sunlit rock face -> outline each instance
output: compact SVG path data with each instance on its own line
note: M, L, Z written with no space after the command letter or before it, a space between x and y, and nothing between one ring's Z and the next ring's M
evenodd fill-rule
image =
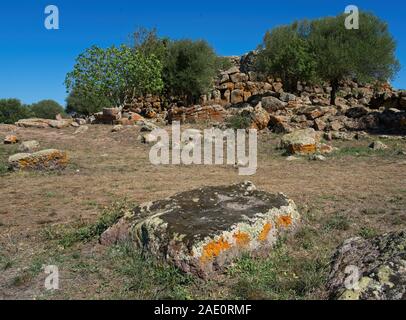
M210 275L223 271L231 262L245 253L257 256L267 256L272 247L281 235L294 231L298 225L300 217L295 204L282 193L272 194L259 190L250 182L228 186L206 187L177 194L169 198L144 204L135 208L131 214L122 218L119 222L104 233L101 238L101 244L111 244L121 241L131 241L138 247L158 258L176 266L185 272L206 278Z

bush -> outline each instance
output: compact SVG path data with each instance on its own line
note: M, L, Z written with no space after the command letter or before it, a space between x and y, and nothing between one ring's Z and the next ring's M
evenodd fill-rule
M163 75L166 93L170 95L183 98L185 103L191 104L197 101L202 94L206 94L211 86L217 70L218 64L218 59L214 51L206 41L179 40L170 43L168 47L168 51L166 59L164 63L164 71Z
M360 22L360 29L346 30L345 23L346 15L340 15L336 17L329 17L311 21L300 21L288 26L283 26L275 29L265 35L263 43L259 48L257 66L260 71L270 75L280 77L289 90L295 89L298 80L316 82L329 81L332 88L331 95L331 104L335 104L336 93L342 80L353 79L363 82L380 81L389 81L399 69L399 63L395 56L396 46L395 41L389 32L387 24L372 14L360 12L359 16Z
M12 124L16 122L21 119L28 118L32 116L31 109L27 106L22 104L20 100L16 99L0 99L0 123Z
M315 80L315 57L311 50L307 37L309 30L309 24L305 21L301 22L297 22L291 25L278 27L271 31L266 33L262 44L259 48L259 52L256 63L259 70L268 75L281 78L286 88L291 92L297 91L297 83L299 80L304 81Z
M51 100L43 100L31 105L31 110L34 116L34 117L48 119L54 119L57 114L65 115L65 111L63 107L55 101Z
M237 115L234 115L227 119L226 123L227 127L231 128L232 129L247 129L251 124L251 120L249 115L245 114L241 114Z
M88 49L78 57L73 71L67 74L65 84L68 91L79 90L88 100L92 97L97 97L97 99L108 99L111 106L122 106L133 103L137 97L147 94L159 93L163 89L163 84L161 76L162 67L161 63L154 55L146 56L142 53L127 46L123 45L119 47L114 46L104 49L94 46Z
M89 93L87 94L82 93L78 90L74 89L69 95L66 100L67 103L66 112L70 114L74 114L88 116L95 113L102 111L103 107L104 108L112 107L109 101L106 97L101 96L93 95Z

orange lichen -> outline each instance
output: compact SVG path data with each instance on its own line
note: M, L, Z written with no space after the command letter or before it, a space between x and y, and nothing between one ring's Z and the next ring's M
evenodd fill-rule
M240 231L239 231L233 235L234 238L236 242L237 246L244 247L248 245L250 241L250 238L248 234Z
M283 216L279 216L278 219L277 224L278 222L278 226L287 227L288 227L292 224L292 220L291 216L285 215Z
M307 145L290 145L288 149L289 149L288 151L293 154L297 153L302 154L310 154L315 153L317 148L315 144L311 144Z
M229 243L222 238L218 239L220 240L210 242L203 247L203 251L202 253L201 260L202 262L206 262L220 255L221 252L226 250L230 248L231 246Z
M270 223L266 223L263 228L258 237L259 240L261 241L265 241L267 239L268 235L272 228L272 224Z

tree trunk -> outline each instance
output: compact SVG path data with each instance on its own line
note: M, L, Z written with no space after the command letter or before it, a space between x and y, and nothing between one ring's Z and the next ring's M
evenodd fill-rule
M339 88L339 81L336 79L334 79L331 84L332 88L331 95L331 99L330 103L331 105L335 105L336 95Z

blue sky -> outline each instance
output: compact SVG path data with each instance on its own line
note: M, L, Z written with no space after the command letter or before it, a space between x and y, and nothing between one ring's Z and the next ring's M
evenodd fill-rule
M374 13L389 23L390 29L398 44L398 57L403 67L393 84L398 88L406 88L406 26L405 22L406 2L394 0L346 0L310 0L260 1L252 0L214 1L210 0L202 1L143 1L117 0L113 1L93 0L45 0L2 0L0 6L0 98L17 97L27 104L43 99L53 99L64 105L66 94L63 82L66 74L73 66L77 55L91 45L108 46L114 44L129 43L130 33L139 26L158 28L160 34L176 39L180 38L207 39L220 55L238 55L255 48L261 41L265 31L275 26L288 23L300 18L312 18L340 14L347 5L354 4L360 8ZM45 15L43 10L49 4L57 5L60 12L60 30L46 30L44 26Z

